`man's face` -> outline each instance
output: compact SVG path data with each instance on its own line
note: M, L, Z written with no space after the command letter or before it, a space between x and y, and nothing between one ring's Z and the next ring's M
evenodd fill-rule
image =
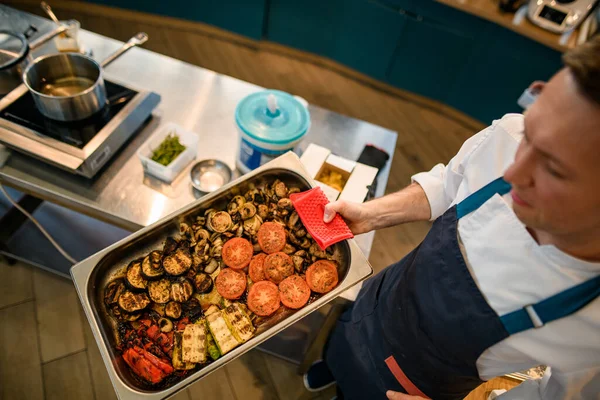
M600 230L600 106L585 97L578 88L574 79L568 69L563 69L550 80L525 116L525 136L518 149L514 162L505 173L505 179L512 184L513 209L520 220L528 227L555 235L579 235Z

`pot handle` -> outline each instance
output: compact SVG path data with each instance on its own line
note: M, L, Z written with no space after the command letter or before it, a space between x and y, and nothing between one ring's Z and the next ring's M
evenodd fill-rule
M144 43L148 40L148 35L143 32L138 33L130 39L118 50L103 60L100 64L103 68L108 65L127 51L133 47L140 45Z
M68 29L66 26L62 25L47 33L35 40L29 43L30 50L34 50L56 36L64 32Z

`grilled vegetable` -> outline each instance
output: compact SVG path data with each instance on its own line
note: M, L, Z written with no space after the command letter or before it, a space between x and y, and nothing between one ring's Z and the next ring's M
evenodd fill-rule
M176 250L178 243L171 237L167 237L163 245L163 254L166 255L170 254Z
M150 280L157 279L164 274L164 270L161 264L162 254L158 251L153 251L143 259L141 273L144 278Z
M204 272L208 273L206 274L211 274L219 267L219 263L216 259L212 258L208 261L208 262L204 269Z
M121 322L131 322L135 321L140 318L141 314L142 313L128 313L122 310L119 306L115 304L111 310L116 319Z
M185 327L182 337L182 359L184 362L203 363L207 362L207 334L206 327L203 321L199 324L190 324Z
M150 299L146 293L134 293L127 290L121 294L118 300L118 304L121 309L127 313L134 313L142 310L147 307L150 303Z
M175 319L179 319L181 316L182 312L182 308L180 303L173 301L171 301L165 305L165 315L170 318Z
M186 370L193 369L196 365L192 363L184 362L182 358L182 332L176 331L174 334L174 341L172 359L172 364L174 369L179 370Z
M206 273L201 272L196 274L194 278L194 284L197 292L200 293L209 293L213 288L213 281L211 277Z
M163 316L165 315L165 304L159 304L155 302L153 302L150 307L152 310L162 317Z
M174 251L167 255L163 257L162 264L166 272L171 275L178 276L183 274L189 270L192 265L193 261L189 246L189 242L182 240Z
M223 310L223 315L231 329L232 334L237 340L237 341L242 343L247 341L252 337L255 330L250 319L238 303L233 303Z
M184 317L188 317L190 321L195 321L202 316L203 312L200 303L197 299L192 297L186 302L182 304L182 314Z
M228 231L232 225L232 221L231 217L227 212L223 211L220 211L209 214L207 221L207 226L210 230L214 232L221 233Z
M221 354L225 354L235 348L240 344L232 334L224 317L223 316L221 310L210 315L206 318L210 331Z
M118 279L113 281L108 284L105 290L104 296L105 304L109 306L117 303L120 295L126 290L125 285L122 279Z
M206 309L205 314L207 316L220 311L219 307L215 305L211 305L207 308L209 309Z
M221 354L214 340L213 336L209 333L207 334L208 352L208 353L210 357L213 361L218 359L221 355Z
M126 280L128 284L132 289L137 290L144 290L147 286L147 281L141 274L141 264L140 260L135 260L130 263L127 268L126 276Z
M148 294L151 299L156 303L163 304L169 302L171 293L171 282L167 279L162 279L158 281L153 281L149 282L148 287Z
M173 329L173 325L172 321L167 318L160 318L158 321L158 325L161 331L161 332L166 333L171 332Z
M170 296L172 300L182 303L189 300L193 293L193 287L191 282L186 278L179 278L178 281L171 284L171 292Z
M157 148L153 150L153 153L151 159L156 162L164 166L168 165L178 157L186 148L185 146L180 143L178 135L174 133L169 133Z

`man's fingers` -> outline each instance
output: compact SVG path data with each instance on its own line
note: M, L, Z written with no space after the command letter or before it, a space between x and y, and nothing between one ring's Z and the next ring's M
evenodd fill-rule
M413 396L389 390L386 393L387 398L390 400L425 400L424 398L417 396Z
M344 202L342 201L335 201L335 202L327 204L325 207L324 212L324 217L323 219L325 223L328 223L332 221L336 214L336 213L340 213L341 214L345 206Z

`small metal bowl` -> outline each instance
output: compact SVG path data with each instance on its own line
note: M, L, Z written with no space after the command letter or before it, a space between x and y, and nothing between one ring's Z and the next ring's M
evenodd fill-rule
M198 161L192 168L190 172L192 186L199 191L205 193L213 192L229 182L232 177L232 171L227 164L219 160L213 159Z

